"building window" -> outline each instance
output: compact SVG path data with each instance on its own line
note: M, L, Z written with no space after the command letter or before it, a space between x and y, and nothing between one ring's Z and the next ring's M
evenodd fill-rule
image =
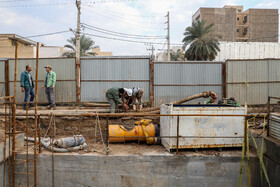
M237 17L237 21L239 21L239 17Z
M237 29L237 32L239 32L239 29Z
M238 9L238 12L241 12L241 9Z
M247 16L245 16L243 22L246 23L247 23L247 18L248 20Z

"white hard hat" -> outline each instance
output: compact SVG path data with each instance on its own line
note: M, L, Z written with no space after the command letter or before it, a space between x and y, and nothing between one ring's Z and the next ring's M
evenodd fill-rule
M132 96L132 89L127 89L126 91L128 96L130 96L128 97Z

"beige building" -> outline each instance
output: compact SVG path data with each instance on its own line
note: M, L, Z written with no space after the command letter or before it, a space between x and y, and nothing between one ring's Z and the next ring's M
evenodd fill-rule
M218 34L222 37L221 41L246 42L278 42L279 16L278 9L249 9L243 12L243 6L227 6L227 5L222 8L200 8L192 17L192 21L201 20L206 20L206 25L214 23L214 34Z
M95 48L91 50L93 51L91 52L95 52L97 55L95 56L112 56L112 52L103 52L99 49L101 48Z
M14 58L15 56L15 46L16 40L18 43L18 57L21 58L33 58L34 56L34 47L36 44L36 42L32 40L25 38L15 34L0 34L0 58Z

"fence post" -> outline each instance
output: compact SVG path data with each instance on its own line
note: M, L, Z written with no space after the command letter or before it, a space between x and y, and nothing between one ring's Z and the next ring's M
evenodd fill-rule
M154 105L154 65L152 57L150 60L149 73L149 98L151 106L152 108Z
M6 61L5 62L5 96L10 96L10 92L9 81L9 60L8 60ZM10 101L8 100L10 99L6 99L6 102Z
M76 58L76 90L77 97L76 99L78 108L80 105L80 59Z
M222 65L222 97L225 98L227 97L227 92L226 77L226 63L225 61Z

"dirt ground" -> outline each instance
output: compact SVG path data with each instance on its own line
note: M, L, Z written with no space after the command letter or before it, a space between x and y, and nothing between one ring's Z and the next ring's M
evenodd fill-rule
M98 119L100 120L101 133L98 124L96 129L95 129L97 122L96 117L55 117L55 132L53 129L53 125L50 126L51 117L41 117L40 121L41 133L41 137L52 137L53 131L55 134L55 138L60 138L67 137L75 135L83 135L86 140L88 147L84 152L99 152L104 151L104 146L103 144L106 140L106 132L107 120L103 118ZM138 151L137 146L147 146L144 142L142 145L135 142L131 142L130 145L135 145L129 147L122 144L117 145L117 144L111 145L117 150L126 149L125 153L126 152L131 152L135 153ZM126 118L125 117L121 118L109 119L109 124L128 124L144 119L139 117L131 118ZM27 123L26 119L22 118L16 120L16 130L26 132L26 127ZM2 115L0 118L0 142L4 141L5 118ZM34 136L34 119L28 119L29 136L32 137ZM152 118L154 124L159 124L159 118ZM162 146L155 146L155 150L156 148L162 149ZM97 130L96 133L96 139L95 136L95 130ZM141 148L142 151L146 149ZM102 136L103 138L103 143L102 140Z

